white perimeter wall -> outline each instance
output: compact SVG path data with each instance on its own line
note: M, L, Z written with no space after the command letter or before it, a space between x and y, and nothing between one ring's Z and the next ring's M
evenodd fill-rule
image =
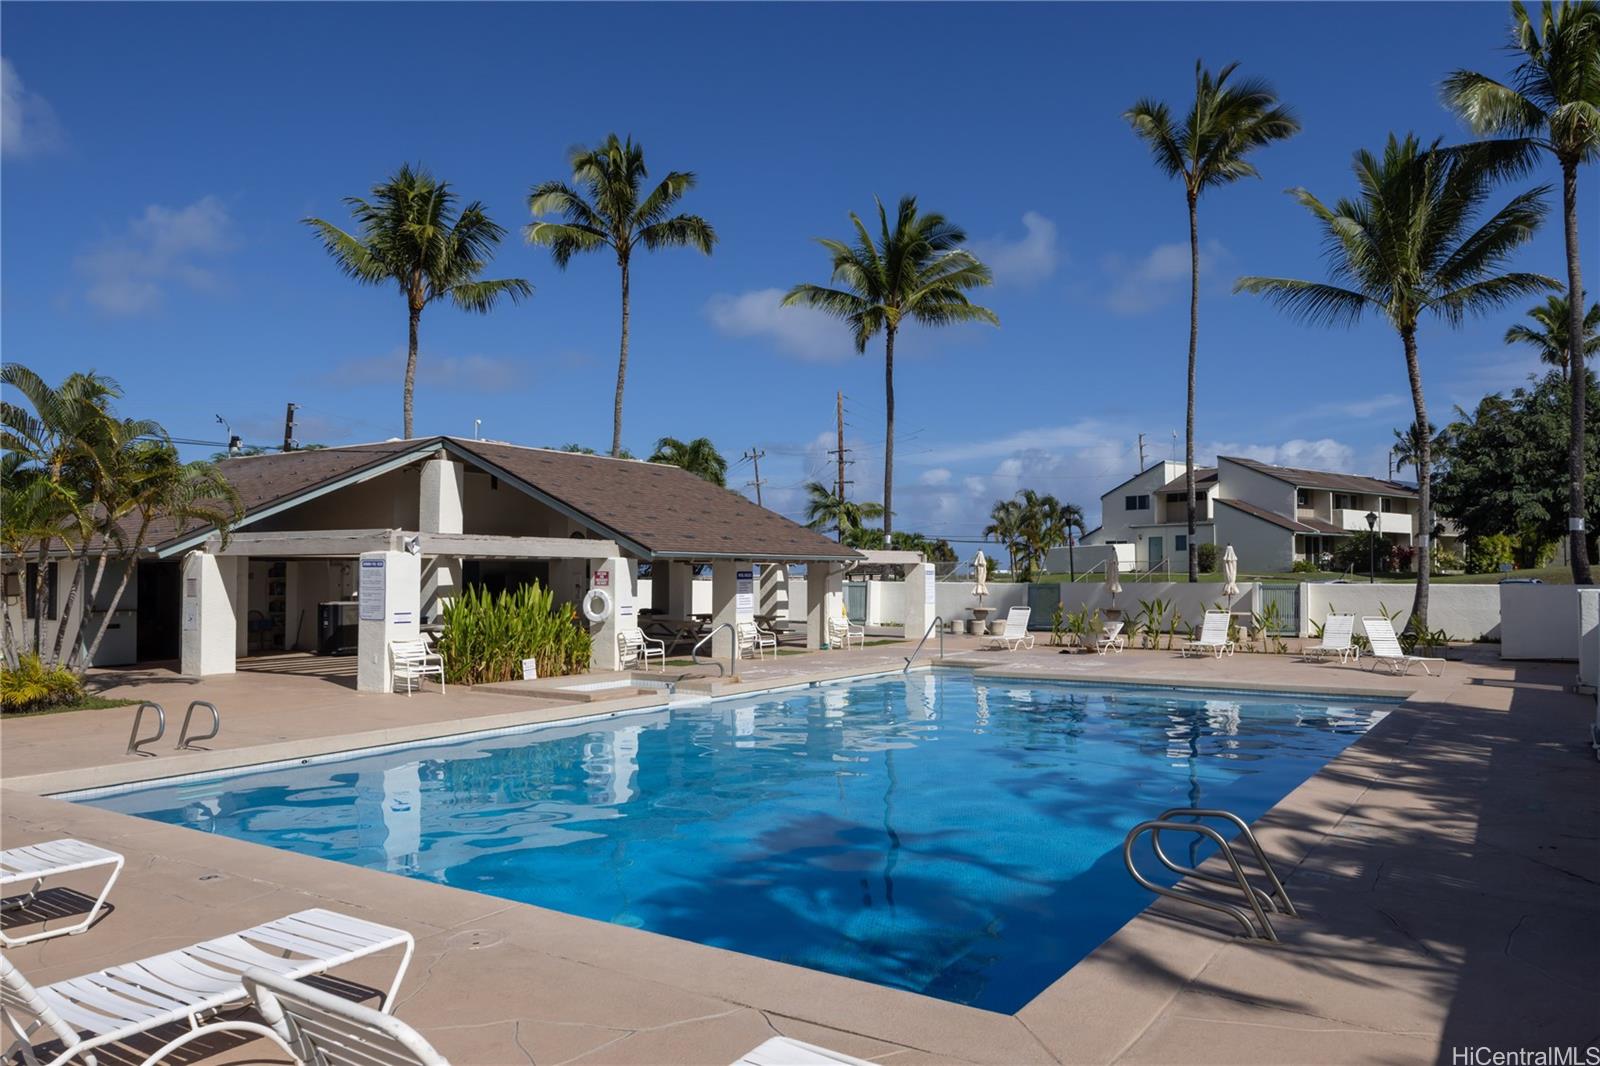
M1398 633L1409 622L1415 593L1414 586L1401 584L1322 584L1302 584L1302 636L1310 636L1312 623L1321 624L1329 613L1371 616L1400 611L1394 625ZM1430 588L1429 624L1432 629L1443 629L1452 640L1470 641L1502 639L1501 585L1433 584ZM1525 586L1534 589L1554 586Z
M1494 586L1500 594L1502 619L1501 658L1519 659L1577 660L1579 656L1579 589L1575 585L1512 585Z

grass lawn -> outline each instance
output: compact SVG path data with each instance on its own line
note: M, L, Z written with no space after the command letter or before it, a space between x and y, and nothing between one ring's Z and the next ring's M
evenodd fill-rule
M79 700L68 704L62 704L34 710L22 711L5 710L3 717L7 719L40 716L83 711L111 709L136 704L138 700L123 698L110 698L88 695Z
M1436 575L1432 582L1440 584L1494 584L1508 578L1534 578L1549 584L1571 584L1571 569L1563 567L1545 567L1541 568L1479 574ZM1266 573L1255 574L1240 573L1239 582L1259 582L1276 583L1305 582L1315 583L1341 580L1353 583L1367 583L1367 575L1320 571L1314 572ZM1415 584L1415 574L1378 574L1375 583L1400 584ZM1068 575L1051 573L1038 576L1039 582L1067 582ZM1199 574L1199 582L1222 582L1221 572ZM1121 580L1125 587L1136 588L1145 582L1131 579L1126 573ZM1085 584L1103 581L1103 575L1098 573L1094 577L1081 580ZM1186 574L1174 573L1172 580L1181 582L1186 580Z

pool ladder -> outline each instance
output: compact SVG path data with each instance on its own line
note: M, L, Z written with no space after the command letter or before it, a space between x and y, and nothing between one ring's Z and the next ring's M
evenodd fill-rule
M211 701L195 700L188 706L175 750L205 750L195 747L197 741L214 739L220 733L220 713ZM141 750L145 747L158 741L164 736L166 727L166 715L161 705L153 701L142 701L136 709L126 754L153 757L158 753ZM210 731L202 735L189 736L191 723L196 709L202 707L210 711L212 722ZM144 712L148 708L156 712L156 729L154 733L141 739L139 733Z
M1279 942L1268 914L1299 915L1250 827L1234 813L1217 809L1173 808L1132 828L1124 840L1123 859L1132 878L1151 892L1225 913L1240 923L1247 938ZM1154 855L1166 868L1190 880L1240 890L1249 905L1250 913L1234 904L1199 893L1156 884L1139 872L1132 851L1138 839L1148 833ZM1232 877L1217 876L1174 862L1161 847L1161 832L1189 833L1215 844L1231 869ZM1233 843L1203 821L1209 819L1230 823L1253 854L1271 890L1267 893L1250 883Z
M902 673L908 672L917 656L921 652L929 637L937 630L939 638L939 657L941 661L944 657L944 621L941 616L935 616L925 632L911 656L904 658L905 664Z

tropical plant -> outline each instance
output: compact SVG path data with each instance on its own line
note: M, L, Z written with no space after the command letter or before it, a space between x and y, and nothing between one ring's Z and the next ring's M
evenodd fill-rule
M1219 554L1215 543L1209 542L1201 542L1198 547L1197 555L1199 568L1202 573L1212 573L1216 572Z
M670 436L660 438L657 442L655 451L650 457L650 462L676 466L720 487L726 487L727 462L708 437L700 437L687 442Z
M1395 443L1390 447L1396 473L1410 465L1415 471L1422 451L1416 422L1393 430ZM1433 464L1432 479L1436 482L1441 472L1440 468L1446 457L1448 449L1447 431L1441 431L1430 421L1427 426L1430 437L1429 456Z
M0 710L7 714L30 713L77 702L83 698L85 693L82 678L63 666L46 666L37 654L28 653L20 656L17 664L0 671Z
M1537 328L1519 323L1508 328L1504 336L1506 344L1521 343L1534 349L1544 364L1557 368L1564 379L1568 378L1570 353L1568 336L1570 316L1566 294L1551 294L1544 304L1532 308L1526 313ZM1600 351L1600 301L1592 304L1582 320L1583 339L1581 349L1585 358Z
M1067 632L1064 603L1058 602L1051 613L1051 633L1050 642L1051 646L1063 646Z
M397 284L405 300L408 316L408 350L403 389L403 436L413 437L413 401L418 355L420 317L429 303L447 298L463 311L485 314L504 297L515 303L533 294L533 287L523 278L486 280L481 277L506 231L488 217L480 201L474 201L457 211L458 198L447 182L437 180L424 169L406 164L371 189L370 198L346 197L360 235L348 232L320 218L308 217L301 221L312 228L340 269L359 283L369 285Z
M493 594L480 586L469 586L461 596L446 602L443 613L444 630L438 642L449 683L473 685L521 678L523 659L534 659L539 676L563 676L587 671L591 661L591 637L571 603L556 603L552 591L535 583Z
M671 213L697 179L693 172L671 171L647 193L643 187L648 175L642 145L612 133L595 149L576 148L570 156L571 182L547 181L532 188L527 204L535 220L524 229L527 242L548 247L556 265L564 270L575 254L609 249L615 256L620 272L620 304L621 320L618 371L614 398L612 456L621 457L623 402L629 352L631 260L634 252L641 247L648 251L671 247L692 247L709 256L718 238L711 224L698 215ZM562 221L542 221L545 215L557 215Z
M1023 543L1024 514L1022 504L1016 499L997 501L991 509L990 521L983 531L983 537L993 539L1005 546L1010 560L1010 572L1016 572L1018 555Z
M1195 93L1186 116L1175 125L1169 105L1152 99L1141 99L1123 115L1137 135L1149 144L1156 167L1167 176L1182 180L1188 210L1191 276L1185 456L1185 487L1188 543L1195 543L1197 502L1194 475L1194 437L1200 255L1197 204L1205 189L1232 183L1244 177L1260 176L1246 157L1252 151L1294 135L1301 127L1265 81L1251 79L1232 85L1227 83L1239 64L1230 63L1214 76L1197 61L1195 68ZM1198 558L1194 552L1188 553L1189 581L1198 581Z
M1283 614L1277 601L1267 601L1252 616L1252 627L1259 636L1261 653L1266 653L1270 650L1277 654L1284 654L1287 650L1287 644L1277 632L1283 625Z
M990 270L963 246L967 234L938 213L919 214L915 197L901 198L892 228L883 202L877 202L879 228L876 238L856 213L849 216L855 232L853 242L818 238L830 256L834 287L799 283L784 296L783 305L809 305L843 321L851 328L857 352L863 354L872 338L882 331L885 338L886 423L884 453L884 532L893 532L893 470L895 419L894 359L897 334L908 321L933 327L966 322L1000 323L995 312L970 302L967 291L992 284Z
M1181 620L1173 603L1159 596L1148 600L1138 600L1139 610L1134 617L1133 626L1138 630L1142 648L1159 648L1159 638L1163 633L1167 633L1167 650L1171 650L1174 629Z
M1290 191L1316 218L1324 234L1332 281L1327 283L1285 278L1243 277L1235 290L1263 294L1294 316L1311 323L1350 325L1369 312L1380 314L1397 330L1402 344L1417 426L1428 425L1417 344L1418 321L1426 312L1455 327L1469 314L1480 314L1556 284L1552 279L1530 272L1502 271L1509 257L1530 238L1545 214L1545 186L1521 193L1479 224L1478 217L1496 181L1517 165L1518 155L1486 144L1446 150L1436 142L1426 148L1412 135L1400 140L1391 134L1381 158L1363 150L1355 153L1354 168L1360 194L1328 206L1304 188ZM1427 625L1429 572L1425 557L1433 523L1431 441L1423 436L1417 460L1420 523L1415 625Z
M870 502L847 500L836 495L827 486L813 480L805 485L808 497L805 513L807 527L816 530L834 528L839 543L845 543L856 532L865 529L865 522L883 517L882 505Z
M1523 146L1548 151L1558 160L1562 174L1563 212L1567 275L1567 364L1575 385L1571 394L1567 513L1579 526L1569 532L1574 583L1592 584L1587 541L1582 523L1586 515L1586 462L1587 376L1581 372L1584 365L1583 288L1579 252L1577 172L1580 165L1600 159L1600 5L1592 0L1554 5L1546 0L1535 19L1520 0L1513 0L1510 51L1518 59L1508 84L1474 71L1456 70L1444 81L1444 98L1479 134L1508 135Z

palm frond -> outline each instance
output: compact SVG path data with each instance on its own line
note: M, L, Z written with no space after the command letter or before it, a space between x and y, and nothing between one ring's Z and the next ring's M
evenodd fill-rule
M484 314L491 310L502 297L514 303L533 296L534 287L524 279L498 279L494 280L478 280L456 284L449 289L450 297L458 308L470 312Z
M1236 280L1234 291L1263 295L1296 319L1312 324L1353 325L1374 302L1362 293L1332 285L1297 279L1249 276Z

